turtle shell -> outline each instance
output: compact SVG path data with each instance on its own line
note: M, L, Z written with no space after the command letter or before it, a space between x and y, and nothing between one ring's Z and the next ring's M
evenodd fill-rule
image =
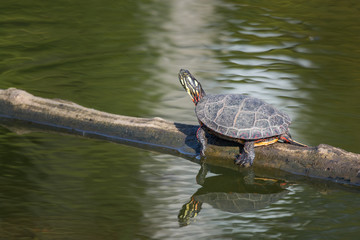
M196 106L195 111L199 121L214 132L229 138L237 139L252 140L262 139L280 135L288 131L291 120L287 114L273 107L262 100L245 95L235 94L222 94L218 95L205 95Z

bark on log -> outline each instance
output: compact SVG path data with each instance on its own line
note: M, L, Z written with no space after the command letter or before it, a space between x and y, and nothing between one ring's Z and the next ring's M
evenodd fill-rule
M74 103L61 100L46 99L34 96L24 91L13 88L5 90L0 90L0 121L7 126L9 122L20 121L24 123L29 122L55 130L94 138L98 138L121 143L130 142L140 147L148 148L180 154L194 159L199 150L199 146L195 134L198 126L171 122L158 118L139 118L117 115L83 107ZM360 154L351 153L344 150L323 144L313 147L300 147L288 144L276 143L269 146L255 148L256 156L254 163L254 168L263 169L269 168L282 170L282 172L329 180L340 183L353 186L360 186ZM208 164L235 169L240 168L234 164L234 157L240 149L236 144L207 135L209 143L204 161Z

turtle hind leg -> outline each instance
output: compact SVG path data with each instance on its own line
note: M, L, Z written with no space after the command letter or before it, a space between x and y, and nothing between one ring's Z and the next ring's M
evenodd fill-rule
M238 154L235 160L235 163L239 165L244 167L248 167L252 166L255 156L254 146L254 142L252 141L245 141L244 146L242 150L239 155Z

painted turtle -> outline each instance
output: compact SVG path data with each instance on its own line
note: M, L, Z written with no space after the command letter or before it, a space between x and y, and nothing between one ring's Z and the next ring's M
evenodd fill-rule
M224 139L240 143L244 145L240 152L240 154L236 156L235 163L244 166L251 166L255 157L254 147L268 145L276 142L280 140L284 142L301 146L306 146L291 139L288 127L291 122L290 116L268 104L262 100L245 95L235 94L206 95L201 85L188 70L181 69L179 73L179 79L181 84L191 97L195 105L195 110L200 126L196 134L198 139L201 144L201 154L204 155L207 142L205 135L205 131Z

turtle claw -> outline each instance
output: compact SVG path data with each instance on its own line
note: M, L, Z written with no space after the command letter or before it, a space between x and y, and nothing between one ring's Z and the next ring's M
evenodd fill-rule
M239 155L237 155L235 160L235 164L239 165L243 167L248 167L252 166L254 158L255 158L254 146L254 142L250 141L246 141L242 150Z
M250 159L245 155L247 154L242 153L244 154L240 154L236 156L235 163L236 164L242 167L248 167L252 166L252 162L251 159Z

